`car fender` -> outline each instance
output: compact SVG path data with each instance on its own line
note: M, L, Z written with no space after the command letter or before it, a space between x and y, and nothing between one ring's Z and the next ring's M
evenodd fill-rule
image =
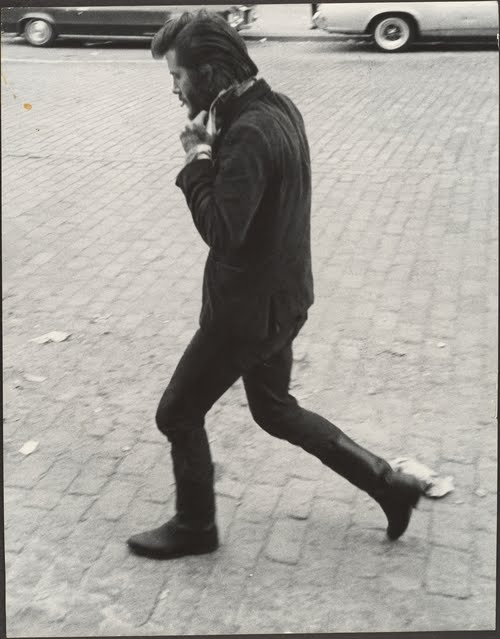
M418 28L418 15L413 5L421 3L407 2L397 2L397 9L392 2L381 2L377 3L334 3L321 5L317 14L319 18L317 23L319 27L333 33L356 34L365 36L371 34L372 26L375 20L384 15L395 14L408 15Z
M53 17L49 14L42 11L30 11L23 14L18 20L18 34L22 34L24 30L25 24L30 20L34 19L38 19L43 20L49 23L57 30L55 21Z
M417 34L419 33L419 15L416 7L412 6L412 3L397 3L397 8L393 6L391 8L391 3L381 3L381 6L372 9L367 16L367 23L365 29L365 33L370 34L372 31L375 21L384 16L393 15L407 16L412 20Z

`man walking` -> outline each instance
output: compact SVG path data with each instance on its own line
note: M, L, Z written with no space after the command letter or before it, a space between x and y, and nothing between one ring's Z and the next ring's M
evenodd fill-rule
M132 536L127 542L134 553L164 559L213 551L219 546L215 516L214 473L204 420L211 407L241 376L253 418L267 433L302 447L378 502L388 518L388 537L395 540L403 534L422 492L422 484L410 476L393 472L387 462L359 446L328 420L301 407L289 392L292 363L292 342L306 321L308 309L313 302L310 242L311 172L308 144L302 116L289 98L273 91L264 79L256 79L258 69L249 56L244 41L222 18L202 12L188 13L166 23L152 41L153 57L166 58L173 81L173 92L186 107L190 121L180 136L187 159L175 182L182 189L196 228L210 250L204 272L200 326L184 353L159 404L156 419L158 428L170 441L176 487L176 514L159 528Z

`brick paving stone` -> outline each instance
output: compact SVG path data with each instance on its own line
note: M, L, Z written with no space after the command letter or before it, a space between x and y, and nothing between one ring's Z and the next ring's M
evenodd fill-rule
M282 444L278 450L270 451L258 469L259 477L259 483L268 483L274 486L284 486L287 482L288 476L293 459L296 454L296 449L289 444L279 442Z
M469 549L471 541L471 529L472 508L470 503L460 501L459 503L455 502L441 503L433 509L430 536L432 543L441 546L460 549L466 551Z
M20 506L13 508L12 506L5 509L6 520L5 523L5 547L6 551L18 553L22 550L45 516L45 512L41 510Z
M46 514L37 533L37 537L57 543L69 536L72 530L85 516L87 512L95 502L95 497L83 495L76 495L66 494L53 510Z
M154 467L143 479L143 485L140 489L139 494L142 500L155 502L163 505L170 501L175 492L175 486L172 469L168 463L163 466L159 464Z
M282 493L275 512L276 516L284 515L296 519L307 519L311 510L312 502L316 489L316 482L312 481L305 481L293 478L289 480Z
M46 474L54 463L54 458L34 453L33 455L15 464L13 462L4 464L6 467L6 486L14 486L23 487L28 489L34 486L41 477Z
M473 542L475 553L475 567L477 574L492 580L496 579L496 534L485 531L476 531L474 534Z
M247 584L253 577L252 569L232 564L228 565L223 563L215 566L203 589L199 602L192 614L191 621L186 631L190 634L225 634L237 632L238 628L235 619L240 604L245 595Z
M237 519L242 519L251 522L259 522L269 518L272 514L278 501L280 494L280 489L267 485L256 484L248 487L245 493L243 504L238 508Z
M437 594L464 599L470 597L470 560L468 555L465 551L438 546L432 547L426 573L425 586L427 592Z
M412 626L418 632L443 631L494 630L496 626L494 610L495 606L492 606L493 599L491 593L485 596L481 595L475 602L467 599L457 599L453 597L433 594L423 597L415 608L413 614ZM460 607L460 612L457 616L457 602Z
M266 557L276 562L290 564L295 564L299 561L306 529L306 522L290 518L284 518L275 520L266 549Z
M123 568L130 565L128 549L121 539L112 537L104 547L98 559L92 565L83 577L81 585L84 590L97 593L103 593L112 597L119 593L127 578L123 571Z
M316 483L316 496L323 499L328 499L344 501L350 504L358 490L355 486L340 476L335 474L329 470L325 474L324 472L322 479Z
M119 471L124 474L131 474L142 475L143 473L147 473L150 468L155 465L160 455L164 453L165 447L159 443L158 444L138 443L124 458L121 462L119 467Z
M80 469L78 465L66 459L62 459L56 461L53 465L37 484L37 489L45 490L49 492L64 492L79 473Z
M220 551L223 558L223 564L250 572L255 564L268 539L272 522L265 522L251 523L241 520L235 519L232 523L227 535L227 539Z
M287 565L277 563L261 558L253 570L252 577L248 582L244 597L235 620L239 633L247 633L257 626L263 633L273 633L281 626L284 632L292 630L287 623L283 624L280 612L285 604L287 588L291 575L292 567ZM270 592L274 594L270 597Z
M244 493L245 488L244 484L227 478L223 478L215 484L215 490L216 494L225 496L230 497L239 501Z
M110 474L114 471L117 462L113 459L108 459L104 457L93 457L85 465L71 484L69 488L70 493L78 494L95 495L99 494L104 486L108 482Z
M176 570L169 570L165 585L158 598L157 604L150 620L161 627L163 635L176 634L185 634L193 620L193 611L198 603L203 588L209 578L214 566L214 555L204 555L197 558L191 558L183 559L176 563ZM175 610L175 616L171 613Z
M102 610L102 614L106 617L109 616L136 627L140 627L148 621L155 607L157 599L163 587L166 577L165 570L162 563L158 562L145 570L144 562L136 562L127 573L127 580L120 591L119 600Z
M381 587L377 580L358 579L352 582L339 583L336 588L330 591L330 604L324 630L331 633L370 632L373 627L377 626L381 632L400 632L404 630L412 623L412 607L408 606L408 592L400 593L395 590L387 590Z
M111 521L115 521L119 519L127 509L133 497L138 490L138 486L125 481L115 479L106 485L99 498L94 504L87 516L98 516Z
M425 579L425 571L427 558L425 553L408 553L391 557L391 560L385 563L381 572L381 580L383 584L399 592L411 592L420 591Z
M356 528L369 529L373 530L375 535L378 530L384 531L387 526L387 520L383 512L378 504L365 494L360 494L356 502L356 506L351 516L352 526Z
M497 494L498 480L498 475L497 464L491 460L486 459L480 460L479 464L478 490L485 491L492 494Z
M495 533L497 528L497 508L498 504L496 495L488 494L483 495L485 496L473 495L472 502L472 524L474 530L483 530L491 533Z
M294 465L292 473L294 477L306 480L313 480L318 479L322 472L322 465L320 461L311 455L305 453L301 454L297 464Z
M350 506L341 502L331 502L327 500L317 498L314 500L306 534L306 541L304 551L304 559L312 558L318 555L328 558L335 554L344 547L346 532L351 523L351 517Z

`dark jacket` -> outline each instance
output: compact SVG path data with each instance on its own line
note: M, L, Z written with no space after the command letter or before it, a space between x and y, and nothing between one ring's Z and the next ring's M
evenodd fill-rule
M221 128L213 146L212 161L203 158L185 165L175 183L182 189L197 229L210 249L205 268L200 326L248 341L264 339L300 318L305 318L309 307L313 302L313 284L311 268L310 235L311 176L309 149L302 117L290 98L272 91L265 81L260 79L239 97L234 97L222 104L217 112L221 120Z

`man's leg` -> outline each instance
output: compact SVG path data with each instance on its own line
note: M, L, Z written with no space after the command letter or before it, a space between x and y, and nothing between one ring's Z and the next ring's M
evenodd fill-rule
M133 552L156 558L169 558L215 550L218 544L215 522L215 501L213 483L213 468L208 440L204 426L205 416L212 406L241 375L241 368L235 359L231 347L220 338L199 329L185 351L160 401L156 416L158 428L170 441L176 487L176 516L160 528L133 536L127 541Z
M272 435L287 440L319 458L323 463L378 501L387 516L389 525L387 532L389 538L396 539L403 534L408 525L412 510L422 493L422 484L412 477L394 472L386 461L358 445L333 424L321 416L299 406L296 400L289 392L289 387L293 358L291 342L264 362L254 367L243 375L243 379L250 409L255 420L261 427Z

